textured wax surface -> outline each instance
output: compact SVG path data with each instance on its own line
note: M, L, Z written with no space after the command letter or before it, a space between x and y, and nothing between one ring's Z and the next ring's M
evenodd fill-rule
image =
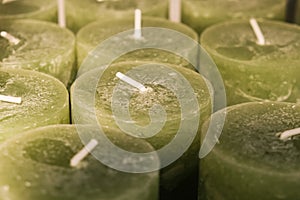
M0 94L17 97L22 97L22 103L18 104L3 102L0 101L0 142L11 135L16 134L24 130L31 129L35 127L51 124L64 123L68 123L69 119L69 111L68 94L66 88L57 80L49 76L40 73L22 70L2 69L0 71Z
M125 200L138 199L152 200L157 198L158 173L154 172L142 174L126 173L117 171L106 166L96 159L90 154L75 167L70 167L70 161L73 156L83 148L83 144L79 137L75 126L66 125L43 127L20 135L6 142L0 147L1 151L0 156L1 160L0 167L0 199L4 199L17 200L21 199L28 200L36 199L51 200L55 199L60 200L81 200L90 199L94 200L119 199ZM122 137L116 140L123 143L131 144L131 149L137 148L142 149L153 149L150 145L144 141L140 141L136 144L129 140ZM102 151L109 154L110 153L98 146L93 152ZM92 129L87 128L84 134L95 134ZM112 136L114 133L111 128Z

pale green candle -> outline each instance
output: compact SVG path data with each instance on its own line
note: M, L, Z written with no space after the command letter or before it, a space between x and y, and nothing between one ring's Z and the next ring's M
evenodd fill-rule
M252 17L259 18L263 18L280 20L284 20L285 14L285 10L286 0L250 0L252 1L246 0L183 0L182 4L183 15L182 13L183 22L195 29L199 34L206 28L214 24L234 19L248 19Z
M119 0L66 0L67 22L68 27L75 32L76 32L82 27L93 21L98 20L117 19L121 19L125 17L133 16L134 12L134 9L141 9L144 15L162 17L167 18L167 0L125 0L127 1Z
M0 20L17 19L21 19L28 18L44 20L56 22L57 16L57 2L54 0L1 0L0 7Z
M161 191L178 191L183 187L187 186L192 189L194 183L185 180L190 177L197 177L197 171L199 147L199 135L198 128L201 127L202 123L210 114L210 96L204 78L199 74L191 70L178 66L171 65L161 63L153 64L142 62L126 62L115 64L110 66L103 72L103 68L98 68L85 73L78 78L74 83L71 88L72 119L74 123L85 124L93 123L96 114L96 124L100 123L104 130L104 132L113 127L120 129L125 133L131 135L137 132L135 137L145 137L154 147L158 151L170 143L174 144L172 141L175 135L180 138L175 147L171 151L177 152L179 148L183 150L175 162L163 168L161 172ZM139 82L145 82L144 85L148 88L145 92L141 92L136 88L128 84L121 80L116 76L119 71ZM129 120L120 112L127 106L130 114ZM191 146L185 150L186 139L192 136L195 130L195 138L190 138ZM130 99L127 105L127 97L118 97L118 94L127 96ZM184 136L178 136L177 131L181 130ZM94 82L98 83L95 92L93 89ZM171 158L173 154L169 152L166 156ZM95 99L95 104L91 104L90 99ZM164 111L154 105L160 105ZM100 79L99 72L103 73ZM192 194L196 191L188 191Z
M0 95L3 95L21 98L21 104L0 101L0 142L2 142L6 139L25 130L32 129L36 127L52 124L69 123L69 102L68 93L65 87L61 82L54 78L45 74L27 70L21 70L0 68Z
M0 32L4 31L21 41L17 44L13 43L7 38L0 36L0 67L19 68L33 70L45 73L53 76L57 78L67 85L72 81L72 77L74 73L75 59L75 37L71 31L61 28L56 24L34 20L20 20L8 21L0 21Z
M74 125L55 125L51 126L43 127L23 133L3 143L0 148L0 199L19 200L88 200L154 200L158 199L158 172L153 172L138 174L121 172L104 165L91 154L85 155L76 166L71 166L71 162L78 153L83 148L83 144ZM154 149L144 141L133 141L129 138L125 136L114 137L113 142L124 144L132 151L150 151ZM101 145L101 140L98 145L91 149L92 154L96 154L102 152L111 158L111 152L107 152ZM82 127L86 135L97 138L97 132L92 128L86 127ZM115 136L119 132L110 129L110 135ZM129 161L128 163L119 163L119 165L135 165ZM160 163L157 157L153 159L153 163ZM119 162L122 159L114 157L114 162Z
M279 199L284 200L299 199L300 193L299 171L300 157L300 145L299 134L285 140L281 139L281 135L286 131L300 127L300 109L299 105L290 103L274 102L262 103L255 102L236 105L220 111L214 114L215 118L222 117L226 111L226 116L225 124L217 145L213 149L208 156L200 160L201 168L200 167L201 178L204 182L207 198L211 200L252 200L256 199L263 200L272 200ZM204 126L203 131L203 139L208 125L208 121ZM218 131L217 125L214 130L217 135ZM199 190L200 194L204 190Z
M299 102L300 89L299 85L300 77L300 30L299 26L293 25L286 23L267 20L259 20L258 23L264 36L265 44L258 44L258 40L253 31L248 20L242 21L242 20L227 22L212 26L204 31L201 37L201 46L211 55L217 66L223 78L226 89L227 99L228 105L238 104L239 103L253 101L278 101Z
M98 21L90 24L81 29L77 34L77 42L78 68L82 64L88 53L95 49L98 45L116 34L133 29L134 27L134 21L133 17L131 18L115 20ZM128 53L122 56L113 62L132 61L141 61L162 62L180 65L184 67L188 67L194 69L194 67L189 65L191 64L184 59L171 53L162 50L154 49L143 49ZM170 29L182 33L198 42L198 36L196 32L187 26L179 23L175 23L164 19L147 17L143 17L142 22L142 27L153 27ZM155 39L158 44L167 44L165 45L175 44L180 48L183 54L190 54L191 60L197 59L196 57L197 49L193 46L188 46L181 41L174 38L169 38L165 35L162 34L155 36ZM136 39L136 41L132 34L132 38L128 37L127 42L146 44L150 42L147 38L143 38L142 40Z

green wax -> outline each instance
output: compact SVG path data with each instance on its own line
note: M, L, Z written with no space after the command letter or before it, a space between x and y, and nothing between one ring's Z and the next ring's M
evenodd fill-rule
M200 171L205 187L208 199L239 200L251 200L255 199L266 200L285 199L283 200L295 199L299 199L300 194L299 187L300 142L299 136L295 136L291 140L283 141L276 134L292 129L300 127L300 109L299 105L290 103L274 102L261 103L257 102L252 102L228 107L227 113L224 127L221 134L219 141L209 155L200 161L201 166ZM217 116L222 114L223 110L213 114ZM207 130L207 123L203 126L203 130Z
M93 156L89 154L75 167L70 167L70 160L83 148L83 144L78 135L76 127L71 125L54 125L36 129L19 135L4 143L0 147L0 199L21 200L88 200L156 200L158 195L158 172L139 174L121 172L104 165ZM116 138L114 142L122 142L126 141L126 145L131 146L131 150L152 150L153 148L147 143L143 141L134 142L124 136ZM88 126L85 130L85 134L96 135ZM98 145L91 153L103 151L102 146ZM110 134L115 135L116 131L110 129ZM153 162L159 162L157 157ZM111 154L104 149L104 153Z
M177 66L164 64L165 68L159 65L152 66L150 64L138 62L126 62L112 65L103 72L100 81L97 75L99 71L103 71L103 68L99 68L89 71L78 78L74 83L71 88L72 119L74 123L84 124L88 124L92 123L95 114L98 122L104 127L113 127L120 129L113 112L113 104L124 106L125 99L119 98L113 102L113 96L119 83L125 83L116 77L116 72L129 73L133 73L130 77L137 81L146 81L145 85L151 88L149 92L141 93L135 88L127 84L121 87L121 91L125 94L132 92L128 106L131 119L127 120L122 118L120 122L125 123L126 128L136 126L148 127L146 125L151 125L148 130L153 132L161 121L157 121L151 118L151 108L155 105L161 105L166 113L166 119L164 125L154 136L146 138L156 150L160 149L172 141L177 133L180 124L186 122L191 125L183 131L187 138L191 134L191 130L196 113L200 112L200 118L196 126L200 129L202 122L210 115L210 100L209 93L204 78L197 73L191 70ZM199 133L198 131L191 145L178 160L163 169L161 173L161 189L171 191L180 185L192 185L192 183L184 182L187 177L192 176L197 176L197 171L199 147ZM176 82L180 77L180 73L189 83L193 91L192 91L198 105L194 105L192 99L185 100L189 111L183 110L178 98L184 98L188 95L189 87L176 93L165 85L171 84L175 86L184 84L184 82ZM96 92L91 89L94 81L98 82ZM94 106L88 102L90 96L96 100ZM173 72L168 72L168 76L164 74L166 68ZM181 115L187 117L182 119Z
M55 22L57 18L57 2L53 0L17 0L7 3L0 3L0 20L16 19L20 19L29 18L43 20L51 21ZM2 2L4 1L6 0L2 0Z
M52 124L69 123L69 100L68 93L65 87L61 82L54 78L44 74L27 70L21 70L0 68L0 94L8 96L18 97L22 97L22 103L20 104L9 103L0 101L0 143L6 139L25 130L47 125Z
M281 22L269 21L258 21L266 40L266 45L258 45L256 37L248 21L235 21L233 22L228 22L213 26L204 31L201 37L201 43L203 48L211 55L217 66L223 78L226 90L228 105L238 104L242 102L257 101L277 101L298 102L300 91L299 77L300 71L300 27Z
M182 3L182 18L183 22L195 29L199 34L206 28L214 24L234 19L248 19L252 17L257 18L263 18L279 20L284 20L285 16L285 10L286 0L250 0L252 1L244 0L183 0Z
M119 0L88 0L84 1L80 0L66 0L67 21L67 25L72 31L76 32L82 27L93 21L97 20L118 19L122 19L125 17L134 16L134 10L138 8L142 10L144 16L155 16L165 18L167 17L167 10L168 0L154 0L150 1L146 0L125 0L127 1Z
M61 28L57 25L52 23L33 20L15 20L11 21L0 21L0 29L7 32L22 41L17 46L11 43L6 39L0 36L0 67L15 68L20 68L42 72L53 76L59 79L66 85L70 84L74 72L73 72L75 64L75 36L69 30Z
M108 39L116 34L133 29L134 27L134 18L128 18L126 19L99 21L90 24L81 29L77 34L77 44L78 64L78 68L82 64L87 55L101 43ZM113 62L132 61L145 61L158 62L169 63L179 65L193 69L195 68L189 65L191 64L181 57L165 51L156 49L143 49L130 52L120 57ZM179 23L170 22L170 21L163 19L147 17L142 18L142 27L156 27L170 29L174 30L187 35L187 37L190 37L196 41L198 41L197 33L187 26ZM167 43L165 45L176 44L178 48L181 48L183 54L190 53L192 59L196 59L196 56L192 57L197 51L194 46L188 46L184 44L180 40L176 40L176 38L169 38L165 35L160 36L162 37L157 36L156 39L158 43ZM119 42L134 42L147 43L147 38L140 40L135 40L133 36L126 41L116 41L116 49Z
M299 26L300 22L300 4L299 0L297 0L296 4L295 13L295 21Z

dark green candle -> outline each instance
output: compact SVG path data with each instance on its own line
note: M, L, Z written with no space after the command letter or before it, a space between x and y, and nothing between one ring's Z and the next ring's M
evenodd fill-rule
M300 141L297 135L286 140L282 140L279 135L286 131L300 127L300 105L289 103L274 102L262 103L255 102L236 105L215 113L214 117L222 116L226 111L226 117L225 124L218 143L210 153L200 161L201 166L200 168L201 178L204 182L205 187L208 199L215 200L251 200L255 199L266 200L285 199L283 200L298 199L300 195L299 169L300 159ZM205 133L208 123L203 127L203 133ZM214 130L217 135L218 130L217 125Z

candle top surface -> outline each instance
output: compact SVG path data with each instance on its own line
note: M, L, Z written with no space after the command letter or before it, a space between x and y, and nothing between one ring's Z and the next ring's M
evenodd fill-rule
M121 172L104 165L92 155L90 154L75 167L70 166L70 159L83 148L83 143L77 129L74 125L54 125L52 126L44 127L23 133L7 141L1 145L0 156L1 160L0 167L0 189L8 188L10 189L0 194L13 200L17 200L21 198L25 200L40 199L48 200L55 199L73 200L90 199L94 200L107 199L143 199L145 195L150 199L153 194L153 198L157 195L158 177L158 172L139 174ZM143 149L154 150L147 142L141 140L133 142L124 136L114 138L115 141L130 144L132 150ZM100 144L93 149L92 153L102 152L110 157L107 159L120 160L119 158L114 158L114 154ZM92 128L86 127L82 127L86 135L97 138L97 132ZM110 134L114 135L114 130L110 129ZM153 162L159 162L157 158L153 158ZM128 165L131 163L130 158L128 158ZM124 161L123 165L125 165L125 157Z
M10 96L23 98L21 104L17 104L0 101L1 114L0 117L0 141L8 137L21 131L49 123L59 117L64 110L68 110L68 93L64 85L60 81L45 74L31 71L16 69L10 69L0 68L0 94ZM66 115L65 118L69 119Z
M201 45L214 57L230 60L234 62L239 62L251 65L252 64L263 63L266 65L272 65L278 63L284 63L286 64L300 59L300 28L297 26L281 22L263 20L259 20L258 23L266 41L266 45L261 45L257 44L257 39L250 25L249 21L237 21L227 22L209 27L209 28L204 31L201 37Z
M61 55L67 54L68 52L73 51L75 44L75 36L69 30L60 28L59 26L53 23L34 20L15 20L11 21L0 21L0 30L6 31L8 33L21 40L18 45L11 44L6 38L0 37L0 65L14 65L22 63L28 64L28 68L32 63L38 62L41 66L46 65L47 62L56 62L55 59L61 59Z
M7 2L4 1L6 0L2 0L2 3L0 3L0 19L6 19L19 18L30 17L34 16L38 13L47 11L48 9L52 9L56 8L56 1L50 0L42 0L44 1L36 0L18 0Z
M219 139L219 143L211 153L216 155L227 162L235 163L241 167L250 168L267 173L275 171L279 173L299 173L300 153L300 140L298 136L296 136L290 140L284 141L279 138L276 134L292 129L300 127L300 108L297 104L287 103L270 102L266 103L247 103L234 106L228 108L226 114L226 121L221 135ZM221 114L224 110L215 113L216 116ZM207 124L203 127L206 129Z

